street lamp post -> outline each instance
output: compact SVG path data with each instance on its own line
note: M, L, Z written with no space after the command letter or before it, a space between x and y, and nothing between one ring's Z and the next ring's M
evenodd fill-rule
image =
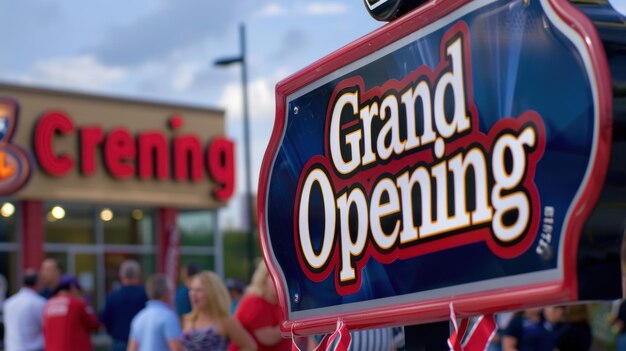
M245 34L245 28L244 24L240 24L240 56L220 59L215 61L215 65L220 66L227 66L233 64L241 64L241 72L243 100L243 136L244 152L245 174L245 193L244 200L247 204L244 207L247 211L248 226L247 231L247 248L248 270L248 278L250 278L254 270L253 236L254 228L253 197L252 193L251 176L252 172L250 158L250 145L249 124L247 74Z

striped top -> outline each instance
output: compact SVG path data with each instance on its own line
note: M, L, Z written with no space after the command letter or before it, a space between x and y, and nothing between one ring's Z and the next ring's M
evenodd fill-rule
M378 328L380 329L375 329L352 331L350 333L352 340L349 351L391 351L394 344L394 337L392 328Z
M377 328L379 329L358 330L350 331L351 341L349 351L389 351L394 349L403 349L404 345L404 337L402 328ZM318 334L315 338L318 343L320 342L323 336ZM332 346L328 349L332 351Z
M225 351L228 346L228 340L226 337L219 334L214 326L212 325L205 328L193 329L186 331L184 331L182 339L182 344L185 350L190 351Z

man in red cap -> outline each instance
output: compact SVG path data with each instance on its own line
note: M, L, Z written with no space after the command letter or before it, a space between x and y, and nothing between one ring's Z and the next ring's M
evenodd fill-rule
M75 277L66 275L61 278L53 296L46 304L44 310L44 335L46 351L64 351L71 350L92 351L93 347L91 341L91 333L99 328L100 324L97 317L93 312L90 306L87 305L82 298L82 290L79 283Z

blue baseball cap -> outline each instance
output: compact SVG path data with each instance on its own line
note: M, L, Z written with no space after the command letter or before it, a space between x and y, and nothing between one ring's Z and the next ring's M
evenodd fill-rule
M60 279L58 284L54 292L55 294L62 290L68 290L73 286L82 291L82 288L78 280L75 276L67 274L64 274Z

